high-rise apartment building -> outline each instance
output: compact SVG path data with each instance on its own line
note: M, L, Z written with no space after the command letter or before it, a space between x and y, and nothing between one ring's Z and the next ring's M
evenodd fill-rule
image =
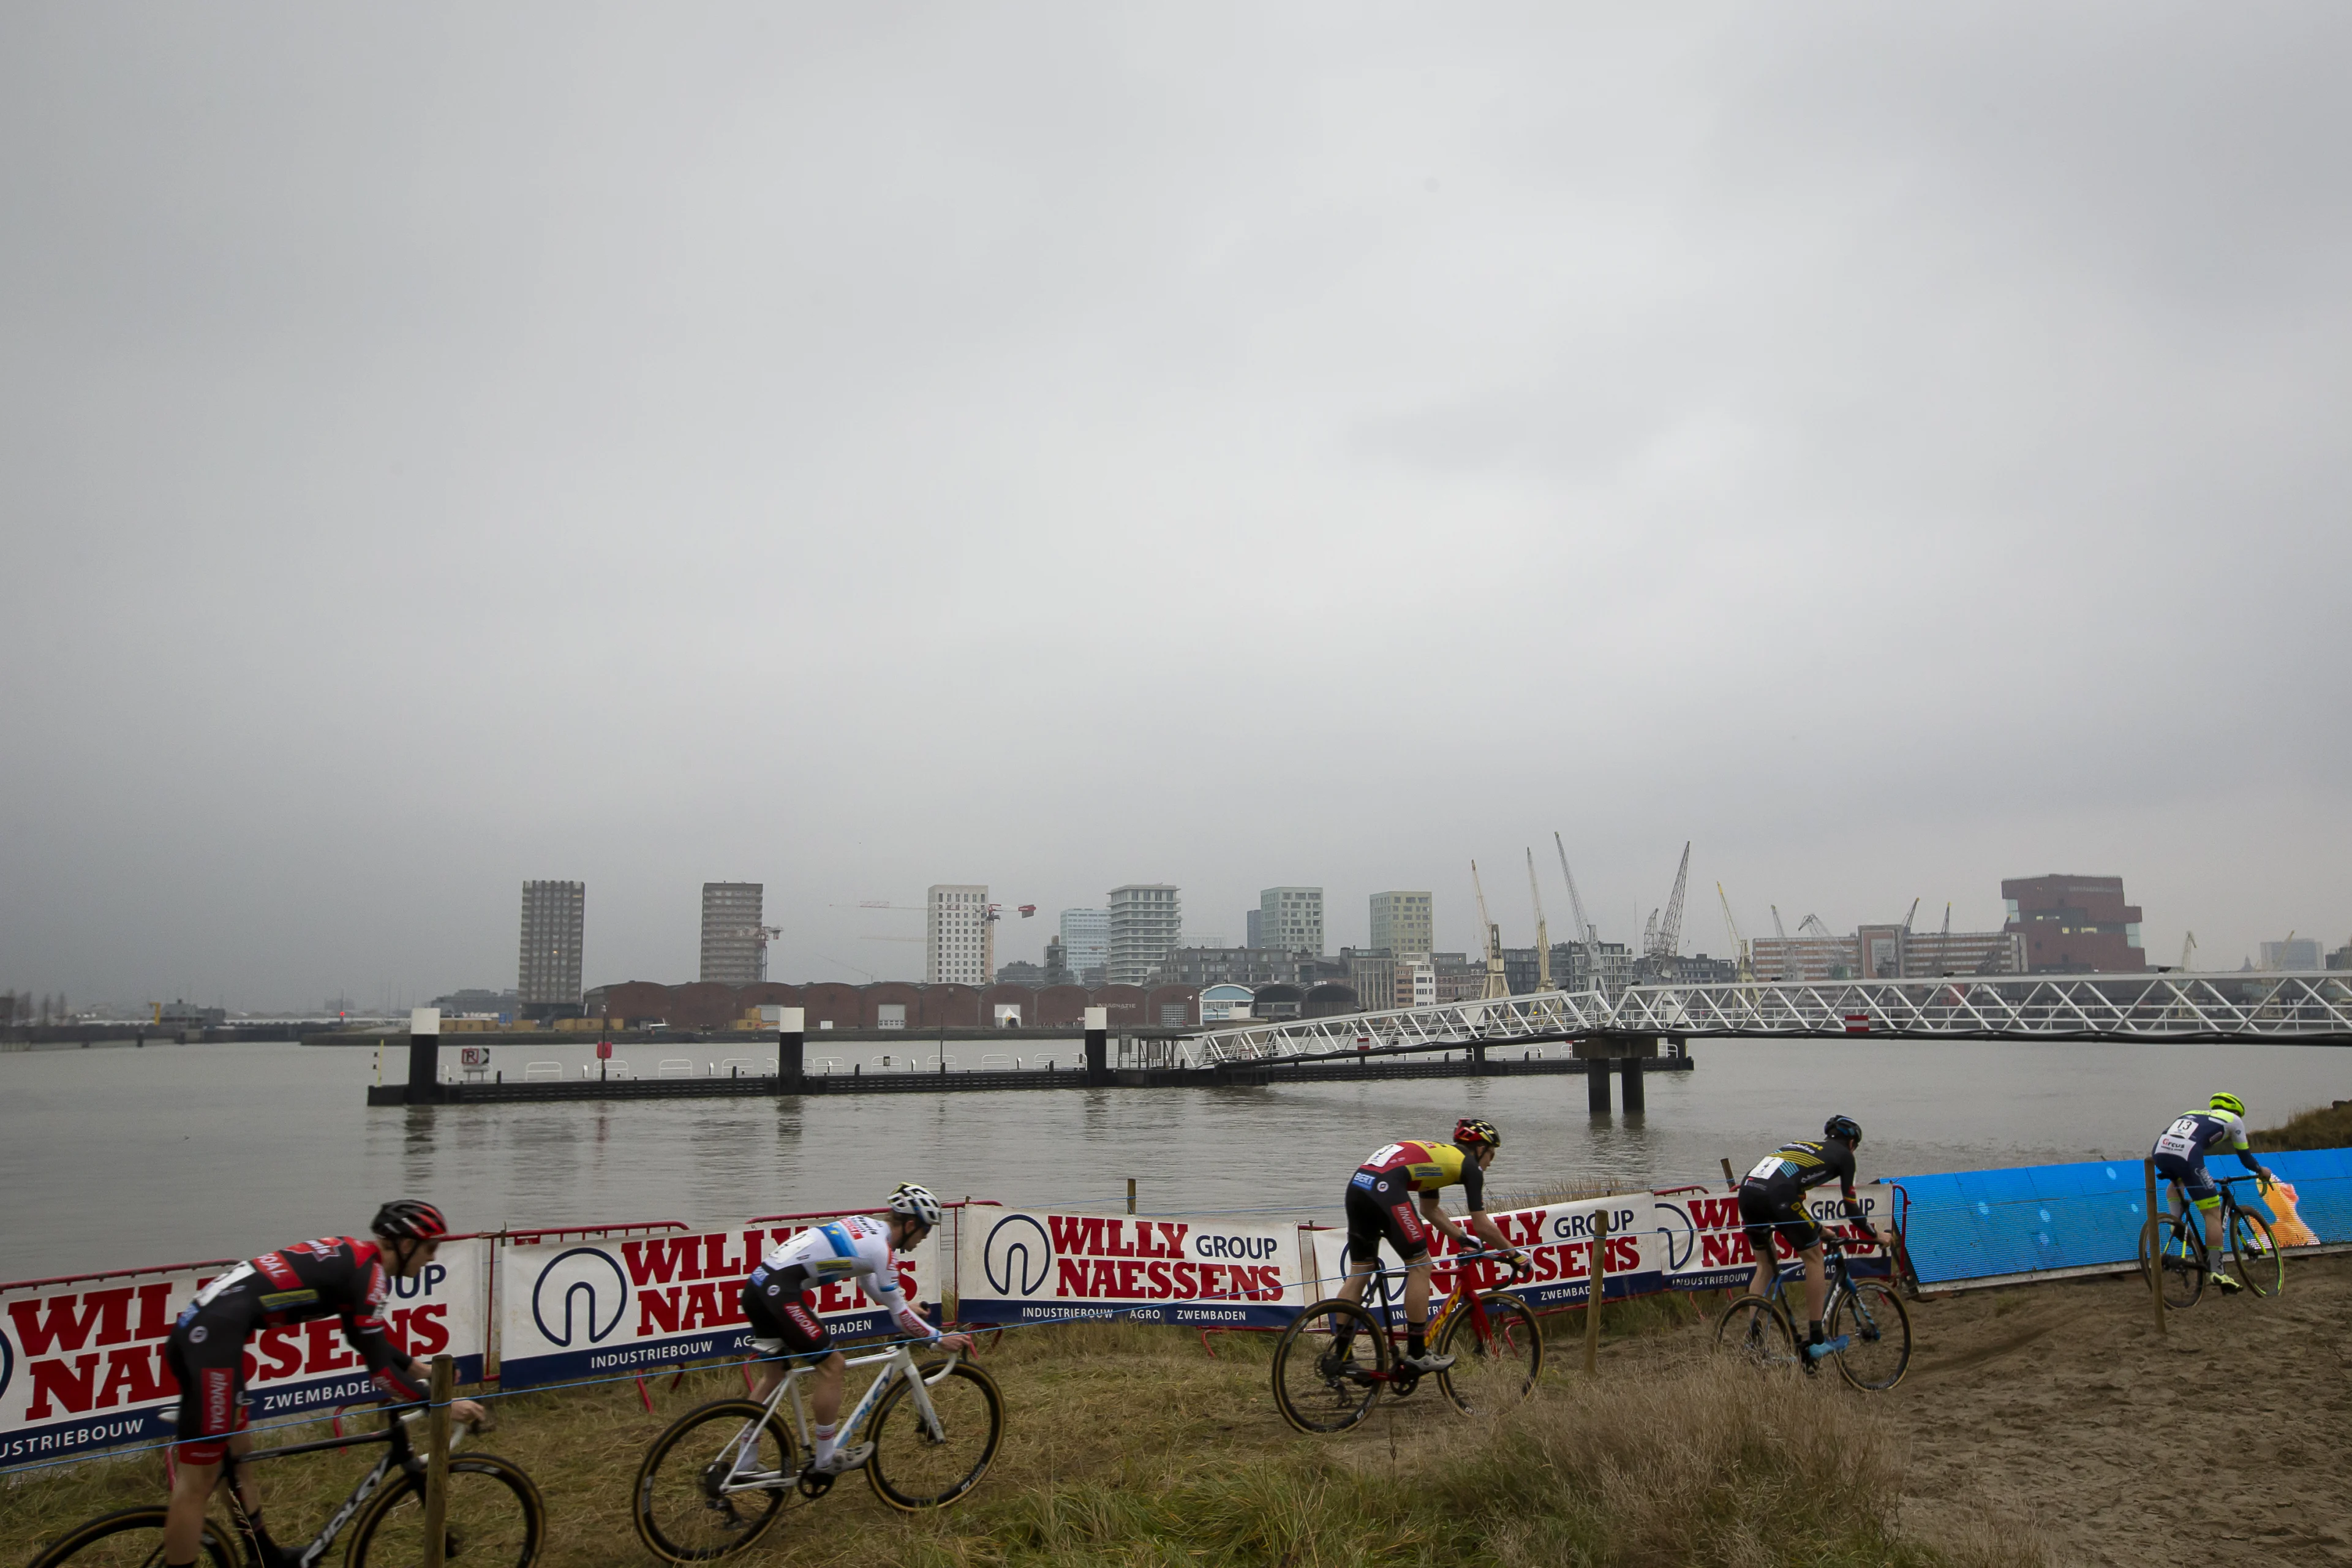
M1426 891L1391 891L1373 894L1370 901L1370 947L1390 951L1401 959L1421 958L1425 961L1433 950L1433 909L1432 894Z
M1262 914L1260 909L1253 908L1244 912L1244 947L1254 950L1262 948Z
M752 984L766 979L766 933L763 922L763 884L746 882L706 882L702 888L699 979L703 981L734 984Z
M928 889L926 931L926 984L957 984L985 987L993 978L993 926L989 918L986 885L935 885Z
M1109 913L1105 909L1064 909L1059 914L1059 931L1067 967L1079 984L1097 986L1105 984L1104 974L1108 962Z
M1323 891L1322 888L1286 887L1263 889L1261 895L1256 945L1281 951L1307 952L1321 957L1325 950Z
M1166 962L1181 940L1181 908L1178 888L1169 884L1125 885L1111 890L1108 900L1108 924L1106 982L1114 984L1141 984Z
M528 880L522 888L518 994L524 1009L577 1007L582 999L582 963L584 921L584 882L562 880Z

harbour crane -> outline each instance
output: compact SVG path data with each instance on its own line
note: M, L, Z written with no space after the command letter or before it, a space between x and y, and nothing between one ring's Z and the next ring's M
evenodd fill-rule
M764 981L768 973L768 944L772 940L780 939L782 934L780 928L763 925L753 925L731 930L727 934L738 940L747 939L755 942L757 949L757 973Z
M2198 943L2192 930L2185 932L2183 945L2178 967L2179 972L2186 973L2191 970L2193 954Z
M1548 993L1553 989L1550 966L1547 923L1543 911L1530 847L1525 850L1535 916L1538 991Z
M1482 998L1486 999L1507 998L1510 994L1503 962L1499 927L1489 919L1475 859L1471 866L1481 925L1486 934L1486 973Z
M1722 884L1718 881L1717 891L1735 958L1737 977L1742 982L1751 982L1756 979L1748 942L1742 936L1737 925Z
M1808 913L1800 925L1800 938L1812 934L1802 961L1806 979L1835 978L1833 971L1842 966L1837 961L1844 944L1816 914ZM1817 975L1812 972L1817 966L1820 972Z
M1673 889L1662 921L1658 911L1654 910L1644 932L1644 957L1654 960L1670 959L1678 955L1691 844L1686 841Z
M1586 944L1589 955L1598 942L1597 927L1589 921L1570 866L1559 834L1556 830L1555 842L1570 899L1580 941Z

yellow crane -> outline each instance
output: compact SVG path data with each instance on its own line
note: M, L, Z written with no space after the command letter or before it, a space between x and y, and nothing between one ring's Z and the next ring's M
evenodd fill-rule
M1536 924L1538 991L1549 993L1553 989L1549 961L1549 948L1547 924L1540 900L1539 889L1530 847L1526 852Z
M1482 998L1486 999L1506 998L1510 993L1503 961L1499 927L1490 920L1475 859L1471 866L1481 925L1486 936L1486 973Z
M1741 934L1736 923L1723 886L1718 880L1717 890L1734 953L1738 979L1744 983L1753 982L1756 977L1751 961L1749 945Z

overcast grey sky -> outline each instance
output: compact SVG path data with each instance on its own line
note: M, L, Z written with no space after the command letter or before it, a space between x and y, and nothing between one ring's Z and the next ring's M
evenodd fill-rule
M692 978L701 880L765 880L781 979L920 974L913 923L829 907L970 880L1050 912L1133 879L1181 884L1189 932L1234 939L1261 885L1323 884L1336 943L1362 938L1371 890L1433 889L1444 945L1472 943L1471 857L1512 942L1529 938L1522 847L1538 847L1556 931L1569 924L1549 835L1562 831L1605 936L1632 938L1696 840L1685 951L1723 951L1717 879L1751 934L1783 916L1998 922L2003 875L2120 873L2168 963L2188 926L2222 965L2293 927L2337 946L2352 930L2347 588L2352 374L2352 13L2340 6L135 6L0 5L0 986L261 1008L513 984L520 881L586 879L589 981ZM1034 954L1045 920L1008 929L1002 956Z

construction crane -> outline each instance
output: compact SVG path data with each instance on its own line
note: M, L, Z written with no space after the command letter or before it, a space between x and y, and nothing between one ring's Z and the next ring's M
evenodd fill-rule
M1475 859L1471 866L1481 925L1486 934L1486 967L1482 998L1486 999L1507 998L1510 994L1503 962L1499 927L1489 919Z
M1644 956L1653 960L1670 959L1678 955L1691 844L1686 841L1673 889L1662 921L1658 911L1654 910L1644 931Z
M1543 912L1530 847L1526 851L1526 856L1535 917L1538 967L1538 990L1548 993L1553 989L1550 968L1547 922Z
M2190 972L2194 952L2197 946L2197 941L2192 931L2185 932L2184 941L2178 970L2184 973Z
M1832 971L1840 966L1835 961L1844 945L1815 914L1808 913L1801 922L1800 938L1812 934L1803 960L1807 979L1832 978ZM1811 973L1816 966L1822 971L1818 976Z
M1559 834L1556 830L1555 837L1556 847L1571 901L1579 940L1585 943L1589 953L1598 943L1597 926L1589 921L1568 861Z
M768 961L767 947L770 941L782 938L781 929L763 925L755 925L730 930L727 934L736 939L749 939L755 942L757 949L757 973L762 981L768 973Z
M1722 884L1718 881L1717 891L1735 958L1737 977L1743 982L1751 982L1756 979L1748 942L1742 936L1737 925Z

